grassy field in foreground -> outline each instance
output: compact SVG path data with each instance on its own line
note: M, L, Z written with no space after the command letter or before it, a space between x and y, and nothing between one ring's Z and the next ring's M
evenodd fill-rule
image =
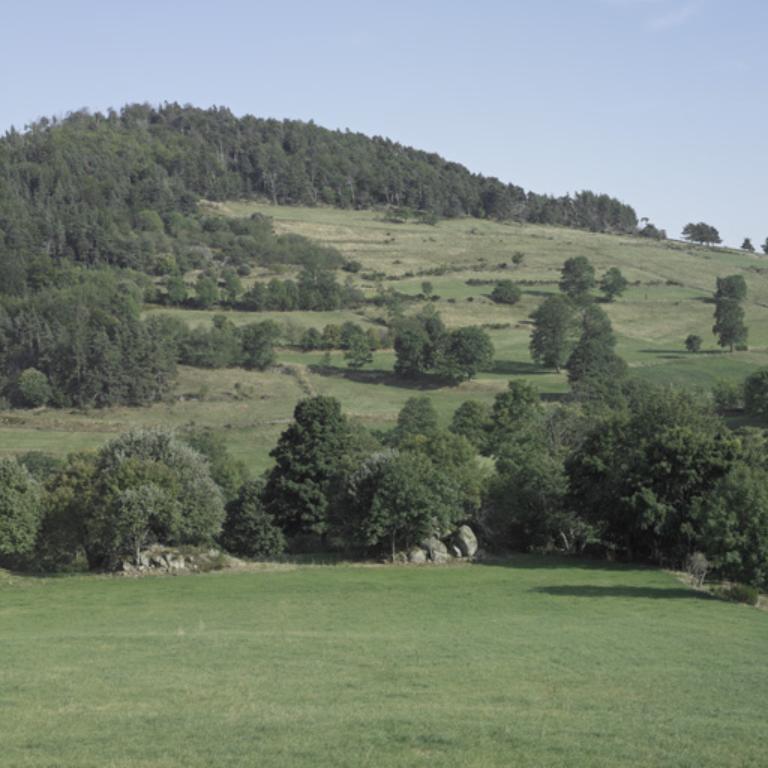
M463 399L490 401L513 378L529 379L547 396L556 397L568 391L566 377L535 365L529 356L530 314L545 296L555 291L564 259L581 254L590 258L600 276L608 267L618 266L633 284L618 302L600 305L607 310L618 336L618 351L629 363L631 376L655 382L709 390L718 380L740 381L758 367L768 365L768 260L763 255L725 249L715 249L534 225L462 219L441 221L436 226L385 222L380 212L274 206L252 203L209 204L219 215L248 215L257 211L274 217L276 231L299 233L336 247L363 267L352 279L370 297L382 286L416 296L427 279L439 298L434 304L450 327L475 324L497 325L489 331L496 349L496 366L457 388L398 380L392 375L393 351L378 351L372 363L359 372L349 372L340 353L333 354L330 366L323 364L323 353L278 349L279 368L262 374L235 369L216 371L181 369L172 402L141 409L115 408L98 411L0 411L0 454L39 449L59 454L96 447L108 437L136 425L206 425L224 433L232 451L257 473L269 466L269 453L300 397L318 393L339 397L347 414L375 428L391 426L406 399L416 394L429 394L444 424ZM729 354L720 351L711 332L713 308L711 301L717 275L744 274L750 295L745 306L750 350ZM269 318L293 329L294 336L307 328L350 320L368 327L380 327L385 311L370 304L359 310L278 313L226 312L236 325ZM502 278L521 282L524 298L514 307L496 305L488 298L493 282ZM172 314L192 325L206 325L218 312L152 307L146 312ZM702 354L687 354L682 343L689 332L702 336L704 343ZM525 254L522 265L515 267L511 260L516 251ZM275 276L260 268L253 279ZM381 281L369 278L372 271L385 276ZM416 311L422 303L407 304L407 311Z
M686 588L669 575L656 571L519 556L505 564L441 567L280 566L260 572L132 579L86 576L46 579L0 576L0 730L4 768L231 766L460 766L737 768L765 766L768 667L763 663L768 626L765 612L718 601Z

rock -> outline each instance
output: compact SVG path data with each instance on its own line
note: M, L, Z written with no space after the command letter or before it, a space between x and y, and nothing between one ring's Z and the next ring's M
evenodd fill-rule
M426 551L431 561L437 563L442 562L446 562L449 558L448 550L445 544L439 539L435 537L431 537L421 542L419 546Z
M419 547L413 547L408 553L408 560L410 563L419 564L425 563L427 559L427 554L423 548Z
M473 557L476 553L478 549L478 542L474 533L470 527L466 525L462 525L456 532L453 537L453 542L460 551L462 556L467 557Z

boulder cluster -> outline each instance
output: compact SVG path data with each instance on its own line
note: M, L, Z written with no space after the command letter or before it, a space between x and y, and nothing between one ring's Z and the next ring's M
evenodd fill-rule
M455 559L470 559L476 557L478 550L478 543L476 535L469 526L463 525L453 533L442 539L435 536L427 538L408 551L407 556L408 562L418 564L429 562L436 563L443 563Z
M211 549L196 551L182 551L173 548L158 546L154 546L140 552L137 559L124 560L119 563L116 570L126 575L140 575L150 573L175 573L204 572L233 567L240 564L239 560L216 549Z

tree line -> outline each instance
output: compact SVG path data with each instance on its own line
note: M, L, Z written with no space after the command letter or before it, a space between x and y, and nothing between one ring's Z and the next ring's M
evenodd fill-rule
M322 395L300 401L272 453L274 464L260 479L249 478L242 465L232 460L221 440L204 431L174 434L158 430L138 430L111 440L96 454L76 454L61 462L32 454L0 461L0 560L8 567L57 570L74 568L111 569L151 544L209 546L216 541L237 555L272 558L285 551L328 550L366 556L403 552L430 536L444 537L459 524L471 524L488 550L561 552L682 568L696 557L718 577L768 587L768 468L765 433L755 429L730 430L703 396L636 382L623 382L610 402L587 398L545 409L533 385L515 380L490 405L470 400L457 407L448 429L442 428L429 398L413 397L404 404L394 429L371 433L346 417L336 399ZM768 403L768 374L764 371L748 385Z

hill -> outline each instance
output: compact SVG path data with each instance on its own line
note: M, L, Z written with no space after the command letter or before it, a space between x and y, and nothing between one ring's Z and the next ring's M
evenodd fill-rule
M196 230L195 210L200 199L268 198L273 204L323 204L355 209L383 206L419 211L422 216L459 217L464 216L558 224L600 231L633 231L638 223L634 209L608 196L587 192L556 198L524 191L521 187L473 174L457 163L377 137L324 129L310 123L235 116L225 108L202 110L170 103L158 108L135 104L107 114L74 112L62 120L42 119L20 133L12 129L0 141L0 268L5 276L0 292L18 294L55 280L53 268L63 260L91 266L108 265L157 273L169 251L179 255L180 246L208 244L209 239Z
M356 371L349 370L340 352L305 352L285 345L277 350L277 367L265 372L231 368L213 370L181 366L171 397L143 408L13 410L0 413L0 450L8 453L36 449L60 453L96 446L110 435L136 424L207 425L223 432L234 452L258 471L269 464L268 454L299 398L311 393L332 394L342 401L345 411L373 428L391 425L404 401L415 393L428 392L445 423L458 405L467 398L489 401L513 378L527 378L549 399L563 395L568 388L565 376L539 367L530 359L530 313L544 297L555 291L564 259L585 254L600 272L617 265L632 283L624 296L605 307L618 335L618 351L629 363L632 377L709 390L718 380L739 381L749 372L768 363L768 273L761 257L751 253L517 222L500 222L467 218L444 220L433 226L417 222L393 223L382 212L341 210L330 207L275 206L249 202L203 203L206 216L240 219L255 213L271 217L278 235L301 235L339 251L345 260L359 262L360 270L347 276L368 298L387 288L417 298L428 280L437 298L433 303L449 327L484 323L496 348L496 364L473 380L454 387L425 382L407 383L392 376L394 356L390 348L375 351L373 362ZM221 313L238 325L269 318L278 322L284 338L297 338L303 329L353 321L367 328L379 329L386 310L373 304L330 311L256 312L175 308L146 304L145 316L165 315L180 318L190 325L208 326L213 316ZM748 285L747 320L750 331L750 350L728 354L718 348L711 333L713 309L711 299L717 276L742 273ZM488 296L495 282L503 278L517 282L523 290L521 302L513 306L494 304ZM275 265L254 269L246 284L293 275L298 267ZM686 353L682 340L692 332L705 339L701 354ZM408 313L423 305L423 299L405 303ZM522 264L514 265L514 253L523 254Z

